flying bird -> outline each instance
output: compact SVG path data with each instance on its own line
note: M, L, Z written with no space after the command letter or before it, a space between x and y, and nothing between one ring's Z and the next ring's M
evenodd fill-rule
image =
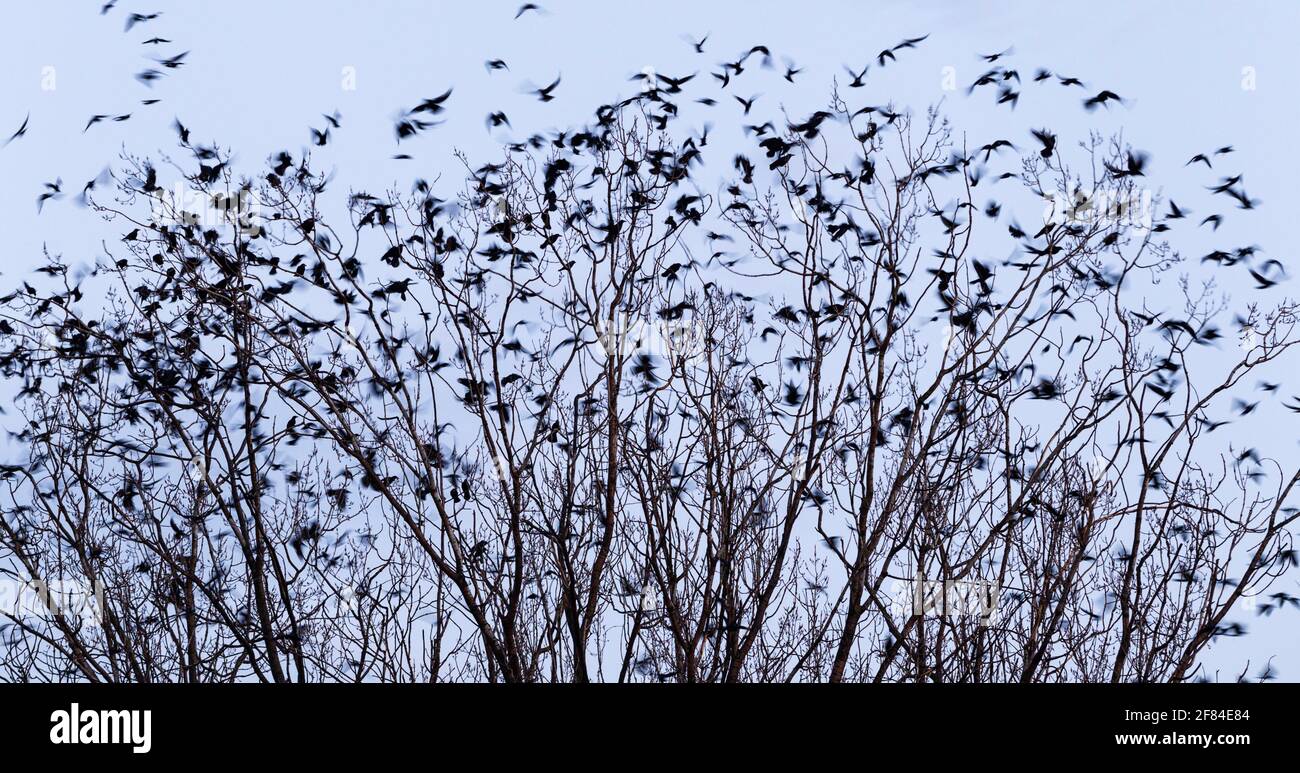
M143 23L153 20L162 15L160 11L148 14L132 13L127 16L124 29L124 33L130 31L136 24Z
M13 141L26 135L30 119L30 113L28 113L22 124L17 131L12 134L4 143L6 146Z
M555 99L553 94L554 90L561 84L561 76L557 76L557 78L550 84L544 87L529 90L538 96L539 101L544 102L549 102Z
M165 75L161 71L154 69L147 69L135 75L135 78L145 85L151 87L154 81L161 79Z
M747 99L738 96L734 96L734 99L744 107L744 115L748 115L754 104L760 95L755 95Z
M1046 129L1031 130L1031 133L1039 142L1043 146L1039 154L1042 158L1047 159L1051 157L1055 149L1055 145L1057 140L1056 135Z
M184 58L189 54L188 50L167 59L155 60L165 68L170 69L176 69L182 66Z
M37 197L37 205L38 215L43 209L44 203L48 200L56 200L61 199L63 195L62 186L62 179L58 178L54 183L44 183L45 191Z
M442 94L436 97L425 99L409 112L416 113L426 112L432 115L437 115L445 111L444 104L453 92L450 88Z
M981 55L981 58L986 62L993 63L1006 56L1014 52L1014 47L1008 47L1008 48L998 53L987 55ZM1050 73L1048 73L1046 77L1050 77ZM1042 78L1037 78L1041 80Z
M1123 99L1117 94L1109 90L1104 90L1085 100L1083 104L1086 110L1091 112L1099 106L1108 107L1107 102L1114 101L1124 104Z
M869 68L869 65L864 66L860 72L856 72L846 65L844 68L852 78L851 82L848 85L849 88L860 88L865 86L865 77Z

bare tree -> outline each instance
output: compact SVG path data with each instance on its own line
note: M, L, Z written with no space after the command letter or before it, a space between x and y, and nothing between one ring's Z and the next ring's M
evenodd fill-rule
M3 678L24 680L159 681L475 680L508 681L1147 681L1204 678L1201 656L1214 637L1239 631L1226 617L1293 565L1291 494L1300 472L1216 440L1226 411L1252 412L1241 386L1296 344L1295 305L1235 310L1244 343L1234 355L1221 317L1232 309L1192 268L1181 278L1182 313L1148 310L1142 296L1186 267L1143 194L1143 156L1118 139L1091 138L1072 150L1040 130L1036 149L991 140L970 145L935 111L852 107L837 93L814 115L756 132L754 152L732 158L725 182L710 190L707 139L676 133L673 81L600 110L586 128L507 147L501 159L479 167L462 155L463 179L341 199L309 158L280 153L254 178L239 177L227 149L180 144L193 161L125 158L116 196L93 207L124 233L91 271L51 258L43 276L3 299L1 368L17 381L27 462L2 469L8 501L0 527L0 571L17 580L60 577L103 589L97 620L4 613ZM158 182L173 173L197 195L180 202ZM1040 212L1046 199L1054 208L1025 230L1008 213Z

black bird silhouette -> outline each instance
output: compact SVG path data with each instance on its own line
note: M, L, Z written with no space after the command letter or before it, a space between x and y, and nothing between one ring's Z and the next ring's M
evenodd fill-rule
M1253 209L1259 202L1259 200L1249 198L1243 189L1230 189L1225 193L1238 202L1238 208L1248 210Z
M918 37L905 39L891 48L881 51L878 55L876 59L878 66L884 67L886 59L894 61L898 61L895 52L905 49L917 48L916 45L928 38L928 34Z
M519 7L514 17L516 20L529 11L540 12L544 10L542 7L534 3L525 3Z
M176 69L182 66L184 58L188 55L189 51L186 51L166 59L155 60L165 68L170 69Z
M1112 177L1118 178L1144 176L1144 170L1148 160L1148 154L1141 152L1127 151L1125 155L1124 166L1120 167L1106 163L1105 167Z
M1014 150L1015 146L1009 141L1004 139L1000 139L979 148L985 152L984 159L986 163L989 159L991 154L998 152L1001 148L1006 147L1010 148Z
M677 78L659 74L655 76L658 81L668 85L668 87L665 91L669 94L677 94L683 92L681 87L696 77L697 73L693 73L690 75Z
M61 199L63 195L62 188L62 179L58 178L55 183L44 183L45 190L37 199L37 204L38 214L42 211L45 202L52 199L56 200Z
M26 135L30 119L30 113L28 113L22 124L17 131L14 132L4 143L6 146L13 141Z
M452 93L452 89L449 88L446 92L436 97L425 99L410 111L416 113L426 112L432 115L437 115L445 111L444 104Z
M561 84L561 76L557 76L557 78L550 84L544 87L531 90L531 93L536 94L540 102L550 102L555 98L553 94L554 90Z
M1107 106L1108 101L1115 101L1124 104L1123 99L1117 94L1109 90L1104 90L1085 100L1083 104L1086 110L1091 111L1095 110L1098 106Z
M154 69L147 69L135 75L135 78L145 85L151 87L154 81L155 81L165 76L161 71Z
M994 63L999 59L1014 52L1014 47L1008 47L1008 48L998 53L987 55L981 55L981 58L988 63ZM1049 74L1045 77L1050 77L1050 72Z
M869 69L869 65L864 66L860 73L855 72L846 65L844 68L852 77L852 81L848 84L849 88L860 88L866 85L864 79Z
M905 39L894 47L893 50L898 51L896 50L915 48L920 43L928 38L928 32L927 34L919 37Z
M1267 289L1286 279L1284 267L1280 261L1273 259L1265 262L1259 269L1251 268L1247 271L1257 282L1257 289Z
M635 363L632 369L632 373L640 377L648 383L652 384L657 382L658 378L655 372L654 361L652 355L642 353L637 355Z
M79 206L84 207L89 205L89 194L99 186L107 184L108 181L112 179L111 169L105 168L100 174L86 183L83 188L76 201Z
M1031 130L1031 133L1043 146L1039 155L1043 158L1050 158L1054 151L1057 138L1055 134L1046 129Z
M398 142L410 137L414 136L420 132L437 125L435 122L403 117L396 122L395 127L395 132Z
M148 14L132 13L127 16L125 24L124 31L130 31L136 24L143 23L156 19L162 15L160 11Z

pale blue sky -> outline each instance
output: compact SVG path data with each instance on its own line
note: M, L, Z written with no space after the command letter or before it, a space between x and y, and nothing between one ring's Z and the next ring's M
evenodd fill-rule
M1085 3L1001 2L590 2L542 0L549 13L513 20L517 2L447 3L411 0L293 2L126 0L104 17L96 0L9 4L0 43L0 140L32 113L28 135L0 150L0 286L10 288L39 263L42 243L74 264L93 261L99 241L114 234L67 200L50 203L38 218L35 201L44 183L60 176L74 193L122 150L147 155L173 146L172 119L179 116L197 141L231 145L250 168L280 148L296 153L309 143L309 126L324 127L321 114L341 110L343 126L316 158L339 169L338 185L357 188L409 185L410 178L459 173L450 153L459 148L478 160L492 159L502 138L585 122L596 105L635 91L629 77L648 65L667 75L706 74L759 42L803 68L795 87L780 81L780 70L747 77L734 93L762 93L761 106L785 105L794 116L823 106L830 80L904 38L929 33L929 41L880 72L873 62L866 98L875 103L897 98L919 108L942 99L958 127L983 142L1011 131L1019 143L1030 126L1050 125L1062 135L1123 129L1127 140L1153 153L1153 184L1175 193L1207 182L1182 166L1190 155L1230 143L1237 149L1223 173L1244 172L1246 188L1265 205L1250 220L1230 217L1213 241L1181 245L1194 255L1220 246L1256 243L1290 264L1297 161L1292 149L1300 115L1300 58L1291 39L1300 27L1300 4L1285 1L1244 3L1102 0ZM988 67L976 57L1015 45L1013 62L1027 80L1037 66L1084 79L1094 90L1109 87L1130 100L1130 107L1089 115L1078 108L1082 91L1056 88L1026 94L1013 118L986 93L967 99L963 88ZM1214 660L1233 665L1260 651L1275 652L1283 679L1300 679L1300 619L1295 615L1245 619L1253 636L1216 645ZM416 161L394 161L393 115L454 86L446 124L402 145ZM711 142L741 148L737 105L724 102L715 116L699 105L682 105L686 124L717 123ZM186 64L149 89L131 77L152 64L144 55L170 55L189 50ZM1295 434L1289 430L1261 441L1285 466L1300 463ZM544 105L520 92L521 82L547 83L563 74L556 101ZM488 135L483 118L504 109L516 131ZM124 34L125 13L156 11L164 15ZM133 114L129 122L82 127L96 114ZM941 91L943 67L954 66L962 91ZM682 36L709 33L705 56L698 56ZM504 58L511 70L489 74L482 65L490 58ZM341 88L345 67L356 68L356 90ZM1255 68L1256 89L1241 88L1245 67ZM140 45L155 34L175 41L161 46ZM42 89L47 67L54 67L55 89ZM1294 574L1279 589L1297 592Z

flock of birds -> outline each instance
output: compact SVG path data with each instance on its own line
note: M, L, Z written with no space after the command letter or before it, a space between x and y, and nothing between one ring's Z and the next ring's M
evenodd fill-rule
M765 45L753 45L733 59L720 62L702 79L697 72L673 76L646 70L629 78L640 85L639 93L616 104L602 106L596 116L603 121L621 107L641 100L652 107L652 119L664 127L680 113L676 101L701 82L712 82L717 91L693 99L707 109L735 103L745 135L754 138L768 170L780 170L794 159L798 138L814 139L836 115L818 110L802 121L749 123L763 95L738 89L751 69L775 69L774 53ZM1013 47L979 57L988 67L965 89L968 95L991 90L995 104L1016 109L1024 92L1021 73L1011 65ZM401 111L392 125L398 146L440 125L448 112L454 90L448 88ZM1200 260L1226 267L1243 265L1259 289L1270 288L1287 278L1285 266L1277 259L1258 260L1260 248L1245 246L1211 251ZM1017 139L1002 138L916 172L921 178L963 175L978 186L983 165L1005 149L1018 150ZM1079 90L1081 106L1088 112L1130 103L1110 88L1092 92L1082 79L1038 67L1024 82ZM928 35L907 38L878 52L869 62L843 66L848 94L867 86L870 72L891 66L927 41ZM1184 336L1193 343L1209 346L1224 336L1216 326L1145 312L1137 317L1167 336ZM1006 230L1018 242L1028 259L1004 263L1024 271L1062 248L1049 238L1054 226L1049 223L1033 234L1011 221ZM867 247L880 239L839 213L839 208L819 191L808 191L808 204L827 216L834 239L851 232ZM1255 210L1261 202L1247 194L1241 174L1229 174L1207 188L1215 201L1231 202L1240 210ZM960 309L951 288L957 272L941 268L930 271L937 277L943 310L958 324L974 325L979 309ZM591 137L584 132L559 132L506 143L511 149L575 148ZM133 77L147 89L185 65L189 50L151 58L153 64ZM201 178L214 182L222 172L215 149L190 144L189 130L177 119L172 124L183 145L193 151L201 166ZM1106 165L1106 174L1116 182L1147 176L1149 155L1128 149L1119 163ZM891 104L863 106L851 115L870 118L863 141L892 126L902 116ZM1176 366L1171 363L1144 386L1164 402L1174 399ZM310 142L315 147L327 146L343 122L340 112L323 114L325 125L310 128ZM1059 153L1057 134L1045 128L1029 132L1039 157L1050 162ZM1227 145L1194 154L1183 166L1202 165L1211 172L1235 151ZM524 84L521 90L543 104L558 100L563 79L558 75L544 85ZM991 297L997 269L977 260L972 262L978 298ZM841 182L871 182L876 175L871 159L859 158L857 167L832 175ZM1192 217L1194 211L1170 199L1168 209L1152 228L1157 233L1169 230L1175 222ZM152 29L162 13L126 13L123 32ZM133 112L93 113L82 128L83 135L101 124L131 121ZM698 221L698 196L683 195L673 208L673 217ZM61 178L46 184L37 199L38 212L65 194ZM960 212L936 209L931 212L949 235L961 227ZM751 181L759 164L739 153L732 164L745 182ZM774 319L797 324L813 311L786 306L773 313ZM489 131L513 128L506 112L497 108L483 120ZM1060 394L1051 380L1042 378L1033 388L1033 398L1050 399ZM792 85L805 69L786 57L778 75ZM1221 210L1201 216L1197 224L1216 233L1227 217ZM513 14L515 22L546 13L538 3L525 3ZM283 175L292 167L292 156L283 151L271 161L273 174ZM1261 614L1282 606L1300 606L1300 598L1277 593ZM546 166L548 186L569 167L562 156ZM706 56L711 36L685 38L696 56ZM483 65L489 75L511 71L505 58L489 58ZM105 170L84 184L81 201L111 177ZM783 401L793 405L803 400L798 384L785 384ZM30 112L3 145L25 138L31 126ZM1254 412L1260 403L1238 399L1233 408L1241 417ZM991 200L981 213L996 222L1002 215L1002 205ZM146 193L160 190L152 170L137 185ZM492 192L491 166L480 169L480 191ZM154 35L140 41L146 48L172 45L172 40ZM1197 420L1210 432L1228 422L1197 416ZM410 281L383 288L383 292L405 296ZM1239 456L1238 463L1259 462L1259 453L1249 448ZM705 124L692 153L708 143L709 124ZM599 227L615 239L621 224L611 222ZM101 16L113 12L118 0L111 0L101 7ZM1102 283L1114 280L1096 272L1087 281ZM1300 414L1300 396L1284 406ZM682 267L679 263L664 274L671 282ZM383 257L395 266L401 247ZM1275 394L1279 385L1262 383L1261 391ZM142 107L159 104L159 97L139 100ZM667 310L668 319L687 310L680 306ZM384 217L385 207L378 202L373 217ZM412 159L411 153L398 152L393 159ZM755 377L756 392L769 386ZM763 331L763 339L778 331L771 326ZM637 364L645 373L654 371L648 363ZM727 238L710 232L710 242ZM1238 326L1245 330L1249 323L1238 317ZM896 422L910 421L908 416L894 416ZM1019 176L1007 171L998 180ZM1113 245L1117 233L1105 237Z
M175 71L183 66L190 51L184 51L152 60L159 67L148 67L135 75L136 80L149 87L166 75L168 71ZM82 129L83 135L100 123L122 123L132 120L134 111L116 113L97 113L90 116ZM42 211L47 201L63 199L65 193L61 177L52 182L46 182L36 201L38 213ZM129 33L138 26L157 20L162 16L162 12L140 13L125 14L123 33ZM77 201L84 206L91 192L106 183L111 177L110 171L105 169L90 179L83 187ZM9 136L0 147L6 146L27 135L31 124L31 113L28 112L18 129ZM145 46L159 46L171 44L171 40L156 35L140 42ZM116 6L119 0L110 0L100 8L100 16L107 16ZM140 99L140 105L146 107L157 105L161 102L160 98L153 97Z
M1007 65L1014 47L979 57L990 67L966 87L968 96L985 87L994 89L996 103L1016 108L1022 95L1020 71ZM647 70L630 78L642 84L641 94L621 102L618 107L642 98L660 103L664 111L659 120L664 124L678 113L673 101L699 73L675 77ZM402 110L394 123L394 133L399 144L439 125L453 92L450 88L439 95L422 100L412 108ZM765 45L754 45L735 59L718 63L718 69L710 74L721 91L737 83L755 56L763 69L773 68L773 52ZM747 132L766 139L762 144L773 170L789 162L791 145L777 137L777 126L770 121L744 127ZM135 74L135 80L148 87L184 65L189 50L151 58L154 64ZM1259 203L1242 189L1240 174L1224 178L1210 190L1234 200L1240 209L1254 209ZM930 36L909 37L875 55L873 64L878 70L898 61L902 53L920 47ZM1107 167L1114 179L1144 176L1148 158L1145 153L1129 152L1124 168ZM323 147L330 142L331 132L341 127L341 113L324 114L325 126L309 129L312 146ZM1282 265L1275 260L1249 270L1260 288L1272 287L1282 278ZM1108 88L1082 98L1082 106L1089 111L1129 102ZM1037 83L1053 80L1062 87L1086 89L1086 84L1079 78L1037 68L1031 81ZM559 75L545 85L524 84L522 90L544 103L555 101L562 79ZM91 114L82 128L83 134L102 123L120 123L132 120L133 112ZM811 139L830 114L820 110L803 123L791 123L789 129ZM128 33L160 19L162 12L130 13L125 14L123 31ZM46 183L37 198L38 213L50 201L64 197L62 178ZM873 61L856 68L845 64L848 89L864 88ZM562 132L552 139L535 133L525 141L508 143L512 150L544 147L549 140L562 147L565 139ZM1056 152L1056 135L1046 129L1032 131L1045 160ZM1252 257L1250 251L1214 252L1206 258L1229 266ZM1197 153L1187 163L1213 168L1213 160L1233 151L1229 145L1207 153ZM925 174L942 176L970 166L973 156L927 170ZM484 120L488 129L513 128L505 110L493 110ZM762 94L731 94L744 116L749 116ZM109 178L105 169L84 184L78 200L84 204L88 195ZM985 162L1003 148L1017 148L1011 140L1001 139L980 147ZM899 117L891 106L858 109L854 116L873 113L892 123ZM537 3L524 3L514 12L514 20L549 13ZM803 69L786 57L782 79L792 84ZM30 111L4 144L26 137L31 125ZM489 73L510 70L506 60L494 57L483 64ZM695 53L704 56L710 34L699 39L684 37ZM1191 212L1171 201L1166 222L1187 217ZM1225 220L1222 213L1211 213L1199 221L1216 231ZM141 40L143 46L172 45L171 39L154 35ZM184 145L189 145L189 131L176 119L172 124ZM213 148L193 148L201 161L215 158ZM694 101L711 108L720 104L714 96L703 96ZM101 16L114 11L119 0L110 0L100 8ZM163 100L153 96L139 100L142 106L154 106ZM994 218L1002 207L993 201L984 212ZM737 160L737 167L750 176L749 159ZM398 152L394 159L411 160L411 153ZM707 144L709 124L702 130L702 144ZM954 219L943 218L950 231ZM1013 237L1021 230L1013 226Z
M735 92L744 74L754 68L769 70L775 66L772 49L760 43L719 64L709 73L718 91L693 100L707 108L717 108L728 93L740 111L742 131L755 139L769 170L780 170L793 160L798 138L814 139L836 115L820 109L802 121L787 120L784 130L773 121L747 122L761 95ZM629 78L640 85L639 94L596 110L601 124L620 108L641 100L652 107L651 117L662 128L679 115L677 100L696 83L699 71L673 77L648 69ZM1011 65L1014 47L979 56L987 68L966 89L967 95L992 88L996 104L1016 108L1022 96L1021 73ZM1250 245L1211 251L1201 261L1227 267L1243 264L1258 289L1270 288L1287 278L1284 264L1276 259L1258 260L1260 248ZM1005 149L1019 150L1013 139L1001 138L981 146L968 156L958 155L915 172L920 179L965 175L972 188L979 185L984 165ZM442 123L454 91L449 88L400 112L393 126L398 145ZM1024 272L1062 248L1047 238L1056 226L1049 222L1032 234L1012 220L1006 231L1019 242L1026 259L1003 262ZM1138 314L1142 322L1168 336L1185 335L1193 344L1212 345L1224 336L1217 326L1154 314ZM871 68L886 68L925 43L930 35L907 37L859 67L845 65L848 92L865 87ZM880 238L857 225L818 189L807 202L830 220L829 232L837 240L852 231L865 248L877 243ZM929 271L939 279L940 310L958 326L973 327L982 307L959 309L951 289L956 273L943 267ZM544 148L575 149L594 138L589 132L558 132L505 143L513 151ZM224 169L215 148L191 144L189 130L177 119L172 123L182 145L192 151L200 164L200 181L216 181ZM1224 176L1207 190L1247 211L1261 204L1244 190L1242 174ZM1120 163L1105 165L1106 173L1116 182L1147 176L1148 154L1127 149ZM891 104L858 108L852 117L867 115L871 121L858 139L867 141L902 117ZM187 51L149 58L156 64L134 76L147 87L185 64ZM323 148L342 125L341 113L324 114L325 125L310 128L311 145ZM1081 79L1038 67L1029 82L1053 82L1062 88L1089 91ZM992 295L996 268L974 259L976 294L984 302ZM1159 234L1193 215L1192 210L1172 200L1152 230ZM1047 128L1030 131L1040 157L1049 162L1058 154L1057 135ZM710 135L708 122L689 147L674 182L685 179ZM843 182L872 182L876 172L871 159L858 158L858 167L830 175ZM1109 88L1082 97L1082 107L1089 111L1129 102ZM1208 171L1235 151L1227 145L1193 155L1183 166L1204 165ZM149 28L162 17L160 12L124 14L124 33ZM554 101L562 81L558 76L544 86L525 84L521 89L541 102ZM950 235L963 225L960 204L953 212L938 207L930 212ZM1167 402L1177 388L1172 376L1162 372L1145 388ZM698 221L698 196L680 196L671 217ZM64 197L62 178L45 184L36 201L38 213L51 201ZM132 112L92 114L82 128L82 134L105 122L124 122L132 119ZM758 165L745 154L737 154L732 164L744 183L751 183ZM112 178L107 168L86 182L77 198L83 205L91 192ZM547 187L572 166L561 156L546 165ZM272 161L272 178L286 174L293 163L291 154L283 150ZM479 192L492 194L499 186L488 179L496 168L489 164L478 171ZM1044 377L1033 389L1033 397L1050 400L1058 395L1055 383ZM488 129L512 128L505 110L494 110L484 119ZM161 191L153 167L136 183L145 194ZM539 4L525 2L514 14L515 21L547 13ZM785 57L780 79L791 84L804 69ZM705 56L711 35L683 38L695 54ZM1217 231L1226 218L1222 211L1204 214L1198 225ZM511 69L504 58L490 58L483 64L489 74ZM1002 216L1002 204L990 199L982 214L997 222ZM30 112L4 145L28 135ZM785 308L773 315L798 320L809 311ZM140 41L143 46L170 45L172 40L154 35ZM1238 400L1240 416L1252 412L1257 404ZM1114 280L1095 271L1087 280L1103 284ZM118 0L110 0L99 9L102 16L113 12ZM787 399L800 400L799 387L787 385ZM1210 432L1226 423L1198 418ZM617 238L618 223L603 225L610 238ZM1102 246L1114 244L1120 233L1107 234ZM1300 395L1285 407L1300 413ZM142 106L156 105L159 97L141 99ZM709 232L710 244L727 237ZM725 250L713 254L728 266ZM997 179L1019 177L1015 172L1004 172ZM1237 324L1244 331L1250 324L1238 317ZM680 263L665 276L672 282ZM684 308L668 311L679 318ZM395 159L412 159L403 151ZM382 258L396 265L394 255Z
M743 131L756 139L770 170L779 170L791 162L797 144L789 134L812 140L835 115L821 109L802 121L787 121L785 136L775 122L746 123L761 94L729 94L740 109ZM654 107L653 119L662 127L679 114L677 100L695 81L699 72L673 76L647 70L630 77L642 87L637 95L597 110L598 118L641 99ZM989 87L995 91L995 102L1015 108L1022 96L1020 72L1009 64L1014 47L979 57L989 67L967 86L968 95ZM1254 245L1211 251L1201 261L1227 267L1243 264L1258 289L1269 289L1286 278L1285 266L1278 259L1256 260L1260 249ZM754 44L734 59L722 61L710 74L719 93L695 98L695 102L714 109L757 60L760 69L772 69L774 60L770 47ZM965 175L973 187L979 184L984 164L1005 149L1017 150L1014 140L1003 138L984 144L968 157L958 156L917 171L919 178ZM440 124L454 92L449 88L400 112L393 127L398 145ZM871 68L885 68L927 41L928 34L905 39L881 51L859 68L845 64L849 90L863 88ZM1059 245L1038 243L1055 228L1050 222L1032 235L1012 220L1006 231L1019 242L1029 260L1006 263L1025 271L1040 259L1060 250ZM1212 344L1223 336L1217 327L1152 314L1143 319L1167 334L1186 334L1194 343ZM189 130L177 118L172 124L183 146L191 149L200 163L200 180L216 181L225 167L217 161L216 148L191 145ZM1253 210L1261 203L1244 191L1242 174L1233 174L1208 187L1214 196L1221 196L1243 210ZM549 137L537 133L523 141L506 143L513 150L576 147L591 135L558 133ZM1115 181L1145 177L1149 160L1148 154L1128 149L1121 164L1106 164L1106 173ZM183 66L189 51L151 58L155 64L134 76L147 87ZM876 117L890 127L901 116L892 105L860 107L851 117L867 115L872 119L859 141L869 139L883 129ZM310 129L311 145L322 148L342 125L341 113L324 114L325 126ZM1057 135L1048 129L1031 130L1040 157L1050 162L1058 153ZM1082 79L1037 68L1032 83L1055 82L1062 88L1088 89ZM1170 199L1167 212L1152 229L1158 233L1193 215L1192 210ZM871 182L876 172L870 159L861 158L858 167L831 176L844 182ZM1109 88L1081 99L1085 111L1128 102ZM1209 170L1235 150L1229 145L1193 155L1184 166L1202 164ZM836 240L852 230L866 247L877 238L846 218L828 227ZM44 184L36 199L38 213L51 201L64 197L62 177ZM544 86L525 85L523 89L541 102L554 101L562 81L559 76ZM973 264L981 297L992 293L993 268L977 260ZM158 22L161 12L125 14L124 33ZM105 122L129 122L132 112L92 114L82 128L82 134ZM948 288L954 273L936 269L944 311L955 314ZM933 210L948 235L962 225L959 211ZM757 165L743 153L736 156L733 164L746 184L752 180ZM840 209L819 192L808 202L834 221ZM112 177L107 168L84 184L78 200L84 204L89 194ZM484 119L489 130L512 126L505 110L494 110ZM1217 231L1226 219L1222 212L1212 212L1199 219L1199 225ZM524 3L514 14L515 21L547 11L536 3ZM696 55L704 56L710 35L684 38ZM787 57L781 79L792 84L803 69ZM30 112L3 144L9 144L26 136L31 124ZM674 214L690 218L697 197L681 197ZM282 176L291 165L291 155L282 151L274 160L274 172ZM159 190L153 169L138 183L145 194ZM509 64L500 57L485 61L487 72L509 71ZM1002 204L989 200L982 213L995 221L1001 217ZM566 170L562 157L547 166L548 180ZM155 35L140 41L145 46L171 45L172 40ZM490 166L481 169L480 189L491 193ZM696 149L707 145L710 125L705 123ZM102 16L113 12L118 0L110 0L99 9ZM1153 384L1158 395L1170 390L1168 384ZM1102 246L1113 244L1120 234L1110 233ZM141 99L143 106L156 105L159 97ZM962 324L974 324L969 313L956 321ZM1043 398L1055 396L1049 385L1043 386ZM1288 408L1300 412L1300 396ZM398 153L394 158L411 159L410 153ZM997 179L1019 176L1008 171Z

